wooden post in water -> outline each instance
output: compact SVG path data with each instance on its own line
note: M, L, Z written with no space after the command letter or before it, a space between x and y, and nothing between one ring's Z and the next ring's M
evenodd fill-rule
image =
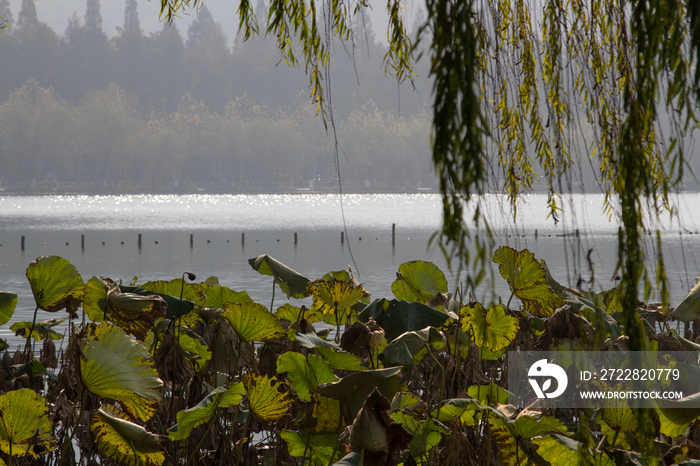
M190 247L192 250L193 246L193 234L190 234Z
M24 251L25 249L25 237L23 234L21 237L21 251Z
M392 223L392 246L395 246L395 230L396 228L395 223Z
M345 244L344 243L344 232L341 231L340 239L341 241L341 245Z
M297 232L294 232L294 244L297 245L298 239L298 237Z
M140 232L138 235L138 249L140 250L142 246L142 235Z
M85 236L83 233L81 236L81 251L84 251L85 245Z
M244 247L245 239L245 234L244 231L241 235L241 241L242 247Z

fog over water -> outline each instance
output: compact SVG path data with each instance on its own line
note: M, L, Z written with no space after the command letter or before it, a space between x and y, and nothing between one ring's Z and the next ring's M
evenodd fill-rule
M343 209L338 195L296 195L40 196L0 196L0 290L18 292L20 301L11 322L0 329L0 337L19 344L8 328L13 322L31 320L35 305L25 275L27 264L42 255L62 255L77 267L85 281L97 274L128 283L138 276L138 282L179 277L186 271L197 274L197 282L216 275L221 284L238 291L246 290L253 300L269 306L272 292L272 280L255 272L246 260L267 253L313 280L329 271L344 269L351 265L373 298L392 298L391 285L400 264L410 260L430 260L444 270L452 292L456 283L440 250L427 244L441 223L441 200L439 194L349 195L343 197ZM574 196L563 200L568 213L559 215L558 224L548 217L545 195L522 196L519 214L515 222L502 196L492 195L482 199L496 235L496 244L528 249L546 261L554 277L564 284L589 289L591 276L588 257L593 265L594 290L608 289L615 284L613 275L617 254L617 223L602 211L602 195ZM697 258L700 237L697 233L700 194L683 194L676 199L683 223L680 230L678 222L655 220L653 224L664 231L664 252L674 305L682 299L700 271ZM506 282L496 275L494 292L506 301L510 293ZM37 321L64 316L63 312L53 315L40 310ZM485 287L477 297L490 301L492 288ZM276 292L275 308L288 302L282 293ZM344 212L347 228L345 243L340 244ZM395 245L391 239L392 223L396 225ZM21 251L21 237L25 235L25 250ZM650 240L648 254L656 254ZM85 248L81 249L81 235L85 235ZM142 234L142 246L138 247L138 234ZM290 300L297 306L304 301Z

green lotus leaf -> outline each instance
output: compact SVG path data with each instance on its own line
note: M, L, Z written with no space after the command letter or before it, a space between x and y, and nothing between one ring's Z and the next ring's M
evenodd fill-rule
M81 349L84 359L80 365L81 378L85 389L100 397L108 398L118 401L130 415L144 421L148 420L155 412L159 401L162 383L146 349L141 343L128 337L119 327L104 322L98 325L91 324L89 336L82 342Z
M462 330L466 333L470 334L475 344L480 347L484 346L491 351L498 352L509 346L517 334L519 327L519 322L517 318L506 315L506 310L504 306L500 305L495 305L486 312L481 304L476 303L463 307L460 311L462 322Z
M154 434L140 426L124 418L124 414L114 406L104 405L95 414L92 419L91 429L95 436L97 447L102 453L119 463L131 466L141 465L146 466L157 466L162 464L165 460L164 445L167 441L167 437Z
M439 444L443 436L448 433L449 429L439 421L433 419L429 419L425 421L419 420L410 414L400 411L391 414L391 417L403 427L413 437L409 444L409 450L416 463L420 465L430 464L427 453L433 448Z
M333 280L317 280L307 285L307 294L313 294L314 299L312 309L327 316L334 315L336 311L343 311L350 307L369 294L360 286L355 286L350 282Z
M29 455L36 459L39 453L52 447L53 441L51 437L52 426L48 416L48 410L45 399L30 389L24 388L18 390L10 391L0 396L0 450L11 457Z
M684 422L684 419L677 416L677 410L673 409L669 410L656 409L660 423L660 432L670 438L674 438L683 435L692 421Z
M70 262L60 256L43 256L30 263L26 271L26 275L28 279L37 305L40 309L50 312L55 312L65 309L72 314L79 306L82 299L83 289L85 285L79 272Z
M31 338L37 341L41 341L46 339L59 340L63 338L63 336L52 329L68 319L64 318L62 319L51 319L38 323L33 324L29 321L15 322L10 328L10 330L14 331L16 336L27 338L31 329Z
M314 464L320 466L326 466L330 460L332 454L337 440L337 436L332 434L310 434L306 432L283 431L279 434L287 443L289 454L294 457L300 457L308 459Z
M0 351L5 351L9 346L6 340L0 338Z
M695 421L700 415L700 408L697 407L700 401L700 393L695 393L678 400L656 400L656 408L662 423L662 427L665 431L666 435L675 436L682 434L686 429L690 423Z
M514 420L509 420L499 415L491 415L489 419L492 437L499 446L500 458L506 465L517 466L524 466L532 462L537 464L539 459L538 451L528 440L541 435L551 433L566 434L566 427L558 419L546 416L536 419L528 415L520 416ZM494 409L492 412L497 413Z
M383 353L386 365L409 365L420 362L426 356L430 345L436 349L440 349L444 347L447 342L441 332L434 327L427 327L419 331L406 332L393 340L386 346Z
M315 349L331 368L338 370L343 370L360 371L365 370L362 360L353 354L338 351L326 346L317 346Z
M320 347L327 347L335 349L340 351L340 346L336 343L331 341L325 340L321 338L316 335L310 334L301 334L297 332L294 334L294 338L301 346L312 349Z
M392 285L392 291L396 299L413 302L426 303L436 296L437 293L447 293L447 281L443 272L433 263L420 260L403 263L399 267L399 277Z
M286 414L293 402L289 392L280 390L285 386L275 377L260 376L252 373L248 373L243 376L243 383L245 386L248 399L249 408L257 418L263 421L274 421L279 419Z
M409 392L399 392L393 397L390 407L390 412L394 412L399 411L406 410L411 412L424 410L425 405L420 398L413 394Z
M16 307L18 301L18 297L16 293L0 291L0 326L6 324L11 318L13 314Z
M330 366L323 359L318 356L311 354L305 357L302 354L294 352L288 352L279 356L277 360L277 373L287 373L287 377L292 383L292 387L299 398L310 403L311 399L310 391L315 389L321 384L333 382L338 380Z
M342 413L348 425L352 423L367 397L376 387L386 399L393 399L394 395L401 390L401 367L364 371L349 375L337 382L320 385L317 390L321 395L340 400Z
M178 342L182 349L195 356L201 361L209 361L212 356L212 352L201 337L191 330L185 327L181 328L179 333L175 332L178 336Z
M549 286L546 275L546 269L535 258L534 254L527 250L519 251L506 246L500 246L494 254L494 262L499 264L499 271L502 277L507 280L513 293L521 302L524 310L535 316L547 316L552 314L557 308L561 307L564 303L560 296Z
M559 434L551 434L541 437L531 439L532 443L537 446L537 454L546 461L552 464L579 464L587 459L581 457L581 449L589 454L585 455L589 458L590 464L605 466L614 466L616 463L605 453L587 449L579 442L563 435Z
M695 284L688 293L673 311L672 316L681 321L686 322L690 322L696 320L700 320L700 277L698 277Z
M639 426L638 421L632 410L627 405L626 400L617 400L620 407L610 408L602 408L597 414L595 418L600 425L601 433L605 435L611 448L614 447L618 448L631 449L632 447L625 434L627 432L636 432Z
M216 388L212 391L201 401L195 406L177 413L177 424L168 429L168 435L173 440L183 440L187 438L193 429L206 422L215 414L217 408L224 408L239 404L245 395L245 388L241 382L229 384L228 386Z
M459 420L461 426L463 427L476 425L481 417L476 415L482 411L484 407L478 404L475 400L467 398L457 398L445 400L439 411L439 417L437 408L433 410L431 416L441 422L446 422Z
M485 385L473 385L468 388L468 395L484 406L490 406L498 404L508 404L509 392L494 383L490 383Z
M266 254L248 260L249 263L253 269L264 275L272 276L274 280L280 287L287 297L301 298L305 297L306 287L311 280L290 268Z
M294 306L288 303L278 308L274 315L279 319L285 319L293 323L298 321L301 316L302 308ZM323 314L312 309L306 309L302 316L310 323L322 322L324 318Z
M446 314L428 306L420 303L412 303L405 301L380 299L375 300L358 315L358 320L364 322L368 322L371 316L384 330L387 341L390 342L402 334L409 331L418 331L430 326L438 328L447 322L450 317Z
M206 296L206 300L203 306L210 308L223 308L225 303L240 303L253 300L248 295L246 291L237 292L228 288L228 287L217 285L212 286L206 286L203 291Z
M110 283L101 277L93 276L86 284L84 290L84 294L83 309L87 314L91 321L96 322L102 322L105 318L105 313L108 308L108 302L110 287Z
M278 319L263 306L252 301L248 301L241 303L225 303L224 308L224 315L242 341L263 341L274 338L282 338L287 334Z

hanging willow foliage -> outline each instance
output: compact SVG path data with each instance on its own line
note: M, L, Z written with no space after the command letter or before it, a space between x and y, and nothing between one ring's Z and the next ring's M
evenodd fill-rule
M478 273L468 277L469 286L478 284L490 259L491 237L486 217L479 207L478 196L490 190L504 192L516 217L518 196L544 180L549 191L548 204L552 218L558 222L563 193L571 192L584 164L591 164L605 198L607 214L620 216L618 271L622 273L627 326L633 349L643 349L642 328L634 325L639 286L644 283L647 297L655 276L664 304L668 302L662 262L656 271L645 270L644 236L648 229L643 213L673 212L668 197L685 172L687 136L696 126L694 110L700 90L700 71L691 72L700 55L700 5L691 0L426 0L428 15L414 44L407 33L407 0L387 0L389 50L385 58L386 69L401 82L413 76L413 52L421 41L427 44L434 83L433 158L443 197L444 224L439 240L446 253ZM276 36L282 57L287 63L306 67L312 96L325 122L333 122L330 94L330 45L333 38L353 40L352 18L370 8L367 0L270 0L268 19L256 18L251 1L240 1L238 13L245 39L259 32L258 21L266 20L265 34ZM199 7L201 0L161 0L162 16L170 20L182 9ZM481 227L487 234L475 234Z

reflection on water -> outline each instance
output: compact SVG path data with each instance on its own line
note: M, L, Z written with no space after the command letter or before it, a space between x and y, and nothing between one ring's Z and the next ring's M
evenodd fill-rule
M400 264L410 260L431 260L446 273L452 292L457 285L439 248L428 249L428 240L440 225L441 203L438 195L347 195L343 202L348 234L344 244L339 240L343 226L338 195L96 196L0 197L0 289L19 293L19 305L11 322L31 320L35 305L24 273L29 262L42 255L61 255L73 263L86 281L95 274L130 283L137 276L139 282L180 277L185 270L197 274L198 281L217 275L221 284L238 291L245 289L254 300L269 306L272 293L271 277L258 275L246 260L267 253L314 280L331 270L345 269L352 265L374 298L392 298L391 285ZM515 224L499 196L489 196L484 204L495 226L496 244L506 244L519 249L527 248L546 261L554 277L564 284L583 288L606 289L614 285L614 270L617 257L617 226L601 213L602 196L575 196L575 215L561 216L558 224L547 218L546 196L523 196L521 214ZM690 214L684 217L684 234L666 232L664 250L672 292L672 302L677 304L700 273L696 257L700 236L695 234L694 219ZM510 295L507 283L497 275L495 280L478 291L477 299L491 300L491 288L506 301ZM678 201L682 211L697 212L698 194L681 197ZM10 337L9 324L0 328L0 338ZM277 290L275 308L288 300ZM40 310L38 321L56 317ZM396 243L392 246L391 225L396 223ZM21 236L25 236L25 251L20 250ZM655 254L651 240L647 253ZM142 236L141 248L137 247L139 232ZM81 246L81 235L85 235L84 250ZM294 232L299 238L294 245Z

